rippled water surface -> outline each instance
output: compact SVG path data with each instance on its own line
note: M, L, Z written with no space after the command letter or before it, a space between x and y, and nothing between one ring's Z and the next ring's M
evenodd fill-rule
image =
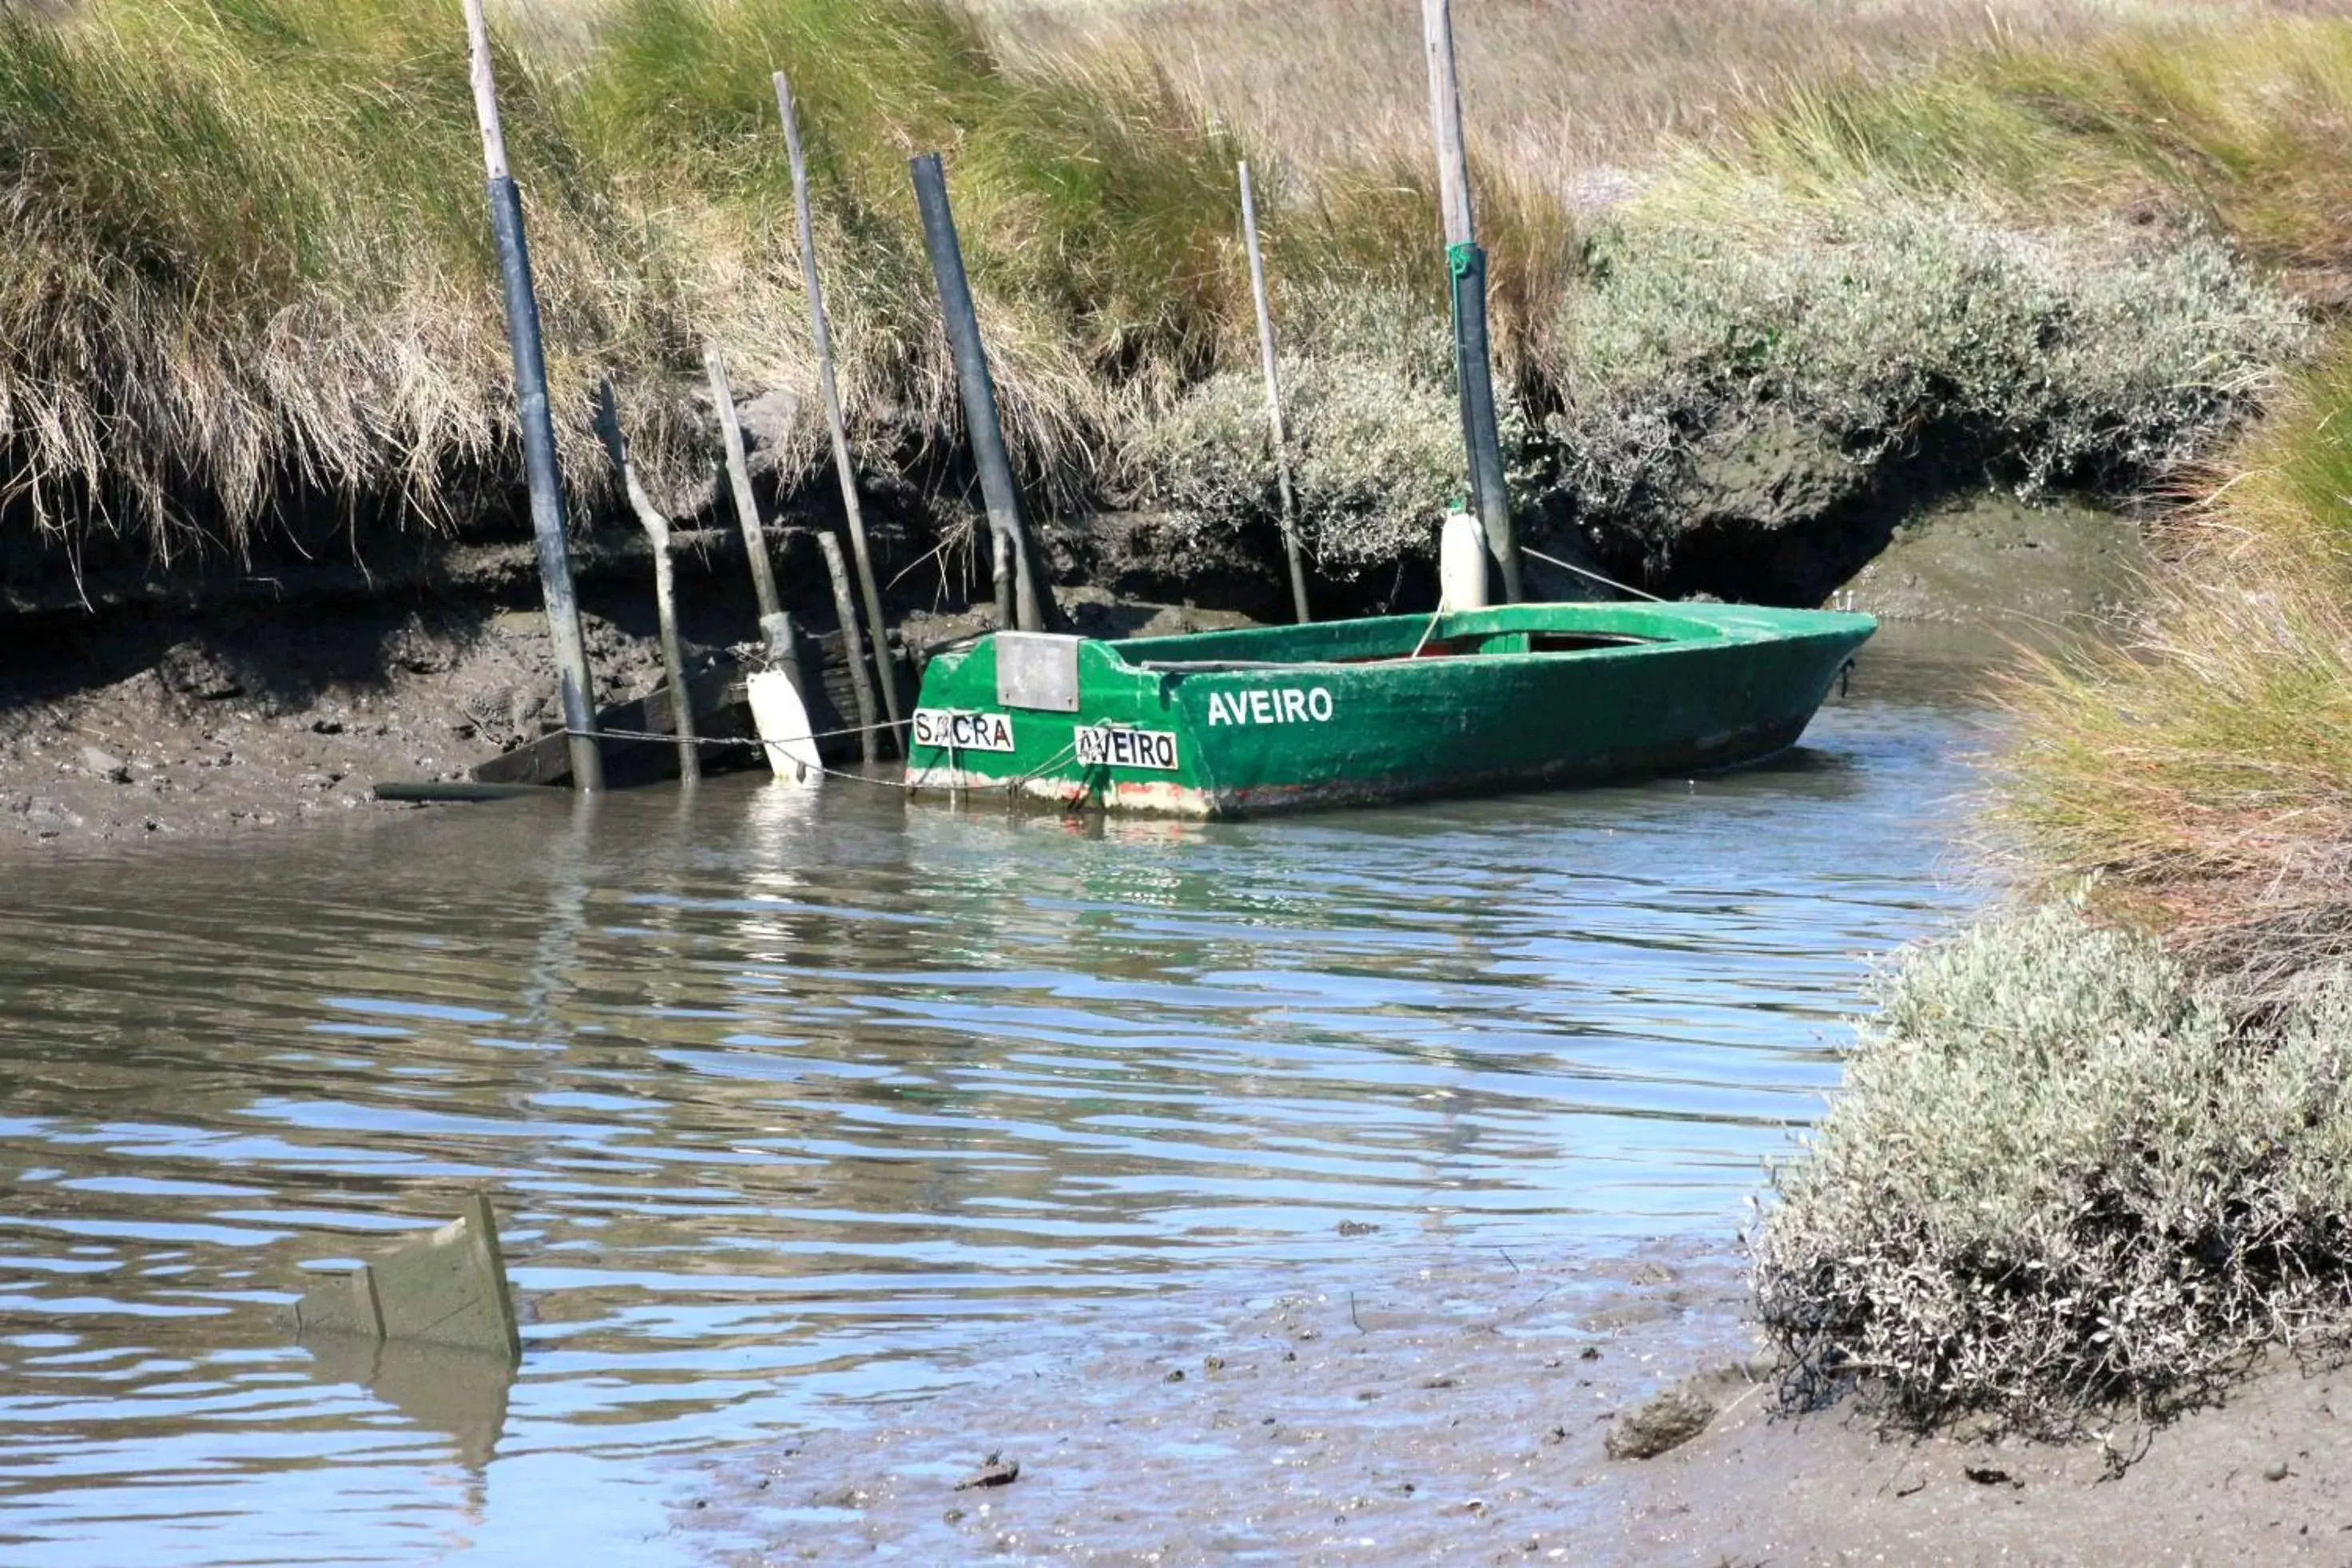
M1507 1247L1599 1246L1630 1234L1729 1231L1767 1155L1818 1110L1866 956L1947 921L1971 895L1946 877L1978 722L1943 666L1885 650L1780 763L1696 781L1227 826L1075 822L913 805L873 786L810 796L742 778L604 800L437 810L338 830L0 866L0 1562L41 1564L389 1561L669 1563L695 1556L670 1521L688 1457L950 1383L982 1346L1042 1343L1104 1298L1260 1275L1443 1234ZM440 1218L473 1186L492 1190L526 1317L524 1365L510 1387L460 1363L313 1354L272 1321L308 1264L350 1258Z

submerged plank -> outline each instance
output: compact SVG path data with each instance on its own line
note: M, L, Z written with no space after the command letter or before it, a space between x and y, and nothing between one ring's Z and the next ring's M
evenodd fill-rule
M297 1338L326 1333L436 1344L499 1355L511 1362L520 1358L519 1329L488 1197L470 1194L461 1218L349 1271L327 1277L305 1294L293 1307L293 1325Z

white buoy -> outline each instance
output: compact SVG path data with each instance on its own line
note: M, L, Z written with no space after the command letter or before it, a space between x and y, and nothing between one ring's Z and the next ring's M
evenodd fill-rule
M1440 560L1441 608L1448 612L1481 609L1487 607L1488 556L1485 532L1479 521L1465 512L1454 512L1445 518L1441 536Z
M750 675L747 691L753 719L773 773L781 780L814 787L822 780L821 761L814 737L814 727L796 684L784 671L769 669Z

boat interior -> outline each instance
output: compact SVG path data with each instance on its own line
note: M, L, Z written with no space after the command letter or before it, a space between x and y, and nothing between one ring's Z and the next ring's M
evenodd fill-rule
M1408 615L1139 639L1112 645L1125 663L1139 668L1165 671L1259 668L1299 664L1354 664L1501 655L1577 653L1668 643L1712 640L1722 633L1704 622L1622 605L1564 604L1508 606L1435 616Z

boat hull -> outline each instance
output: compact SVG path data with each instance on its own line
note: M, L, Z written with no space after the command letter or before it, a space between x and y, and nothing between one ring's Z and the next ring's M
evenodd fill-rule
M1010 791L1056 804L1216 819L1584 783L1748 763L1793 745L1874 622L1867 616L1728 606L1516 605L1440 617L1394 617L1124 642L992 635L934 659L927 670L907 778L916 788Z

